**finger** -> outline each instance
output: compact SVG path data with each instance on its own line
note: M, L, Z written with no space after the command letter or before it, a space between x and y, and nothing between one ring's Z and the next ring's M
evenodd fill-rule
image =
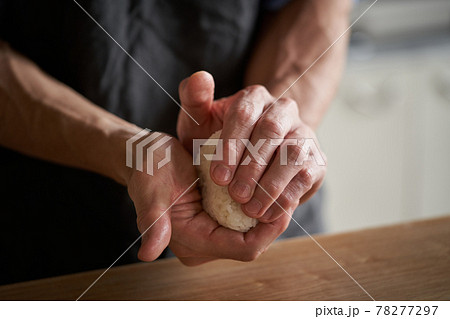
M270 245L287 227L290 220L289 216L285 216L288 218L280 218L269 224L260 223L246 233L243 233L231 230L221 226L217 226L213 231L209 233L208 239L201 241L204 246L202 247L203 251L207 252L213 256L224 259L231 259L243 261L251 261L255 260L268 249Z
M173 251L182 262L187 265L193 266L219 258L224 259L231 259L243 261L250 261L254 260L264 252L269 246L286 228L289 222L289 218L285 219L280 218L273 223L269 224L260 223L246 233L239 232L222 227L212 220L207 213L203 211L191 217L188 221L182 216L172 215L172 222L176 225L182 223L190 227L183 227L182 231L174 231L171 240L171 247Z
M248 246L253 248L259 255L254 254L255 258L266 251L269 247L271 243L277 239L287 228L291 219L289 215L284 214L284 216L282 216L276 220L270 223L258 223L255 228L253 228L245 234L245 241Z
M173 251L179 258L198 257L220 258L242 260L243 251L245 251L245 245L243 233L235 231L222 227L209 216L206 212L203 211L187 219L179 214L173 214L172 219L174 225L188 225L173 232L171 246Z
M192 121L192 117L200 125L206 121L209 117L214 95L214 80L211 74L205 71L200 71L193 74L188 78L184 79L179 86L179 94L181 103L184 109L189 115L183 112L179 115L186 116L185 120Z
M250 141L243 155L241 162L229 187L230 196L236 201L240 203L245 203L249 201L251 196L254 192L256 186L255 179L258 183L265 170L269 168L268 164L271 160L280 143L291 130L298 118L298 108L296 103L290 99L279 99L258 121L252 133ZM243 198L236 190L235 185L248 185L252 191ZM257 202L253 206L255 213L259 211ZM289 180L293 177L288 175Z
M323 177L321 169L310 169L304 170L305 166L299 164L308 163L309 154L306 154L306 147L303 149L305 145L305 137L313 138L314 133L302 127L298 127L294 132L289 133L281 144L275 157L273 162L263 175L258 184L251 200L242 206L244 213L253 218L260 218L281 194L293 178L302 170L304 171L304 183L313 183Z
M279 218L283 215L288 214L292 215L293 211L303 202L310 198L320 187L323 181L325 174L325 169L321 167L317 167L315 173L311 173L312 168L307 168L305 167L297 174L283 191L277 199L264 214L259 220L264 223L269 223ZM315 175L315 178L310 177Z
M319 183L314 184L314 186L300 198L299 202L299 206L307 201L319 190L323 183L323 179L318 182Z
M171 233L170 213L168 210L170 206L170 199L166 200L161 200L166 196L163 194L155 194L152 200L144 207L136 207L137 217L137 226L142 235L140 248L138 252L138 259L145 261L152 261L159 257L159 256L168 245L170 241Z
M251 200L241 206L244 213L250 217L255 218L260 218L265 212L275 201L302 167L295 164L302 155L302 149L298 137L297 139L298 134L294 132L288 134L279 147L272 163L266 170L258 182L253 181L256 185L254 193Z
M235 95L235 99L225 114L223 127L220 138L223 140L223 158L220 160L214 160L211 164L211 177L216 184L223 186L228 185L231 181L240 159L244 152L245 146L239 139L249 139L254 127L254 123L262 113L265 107L274 99L263 86L252 86L240 91ZM241 193L244 198L251 191L246 185L235 185L237 193Z
M142 234L140 250L138 252L138 258L143 261L152 261L159 257L159 256L169 244L170 240L171 229L170 218L168 214L166 214L160 217L162 214L156 217L152 212L144 213L146 217L141 220L138 227Z

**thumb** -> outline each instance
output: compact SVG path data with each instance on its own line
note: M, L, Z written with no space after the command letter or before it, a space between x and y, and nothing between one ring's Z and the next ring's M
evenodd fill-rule
M193 74L188 78L184 79L179 86L179 94L182 106L188 114L200 124L204 123L208 119L214 96L214 80L211 74L205 71L200 71Z
M155 196L155 200L148 207L141 209L136 208L137 210L137 226L142 235L141 240L141 246L138 253L138 258L143 261L152 261L159 257L159 256L169 244L171 236L171 231L170 210L168 212L169 204L166 205L159 200L160 196Z

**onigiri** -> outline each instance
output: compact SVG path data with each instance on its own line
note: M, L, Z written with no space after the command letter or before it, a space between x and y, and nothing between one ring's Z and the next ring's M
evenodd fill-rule
M210 176L210 171L211 161L205 158L204 154L214 154L221 132L221 129L210 136L208 142L215 145L202 145L198 156L200 156L200 164L196 166L198 175L200 179L200 186L202 197L202 202L204 210L216 221L221 225L230 229L242 232L246 232L258 223L257 219L248 217L241 209L241 204L234 201L229 195L227 186L220 186L214 183Z

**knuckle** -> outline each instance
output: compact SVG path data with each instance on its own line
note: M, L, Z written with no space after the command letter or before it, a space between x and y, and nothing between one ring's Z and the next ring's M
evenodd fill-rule
M269 92L265 86L257 84L253 85L251 85L241 90L242 94L241 97L248 97L266 100L272 98L271 94Z
M257 163L259 162L253 159L248 163L248 164L243 167L245 167L246 166L249 171L254 172L261 172L265 170L266 169L266 165L261 163Z
M289 211L293 205L294 204L297 202L298 204L298 199L296 194L293 193L286 189L279 197L277 201L283 208L284 210Z
M261 132L263 136L267 136L268 138L279 139L283 138L285 134L285 128L283 124L278 120L274 118L266 117L262 117L258 123L258 127Z
M278 207L279 215L286 215L292 216L293 212L299 205L299 199L297 195L292 193L289 194L281 195L277 201L281 207L282 208Z
M300 199L303 195L305 192L303 184L300 182L298 176L296 176L289 184L286 188L285 191L291 202L295 204L296 208Z
M288 163L295 163L299 160L300 160L302 153L302 148L300 145L296 144L294 145L289 145L287 148L287 157Z
M312 170L308 168L302 168L299 172L298 174L299 180L304 187L308 189L312 188L314 181Z
M236 100L240 100L245 98L248 94L248 90L246 89L242 89L240 90L235 94Z
M268 90L262 85L256 84L254 85L250 85L252 86L247 87L248 92L251 93L261 94L265 95L268 94Z
M255 112L255 107L254 103L248 100L244 99L241 99L236 105L235 109L236 115L236 119L239 124L244 125L253 120Z
M278 197L276 196L280 189L281 189L281 185L280 182L272 180L272 181L265 182L263 186L264 192L265 193L267 192L271 196L273 197L269 199L272 200L272 198ZM266 196L267 198L267 194L265 194Z
M286 97L282 97L278 99L278 101L279 105L289 107L297 107L297 105L296 101L290 98Z
M277 101L278 106L288 111L287 113L291 115L290 116L295 118L296 119L300 118L299 117L299 110L298 105L296 101L290 98L282 97Z

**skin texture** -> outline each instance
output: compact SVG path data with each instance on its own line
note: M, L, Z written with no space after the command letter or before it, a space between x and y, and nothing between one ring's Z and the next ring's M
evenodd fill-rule
M10 48L6 43L0 42L0 145L34 157L65 165L89 170L109 177L126 186L136 208L138 229L144 233L138 257L145 261L155 260L168 244L184 264L195 265L219 258L228 258L245 261L255 260L287 227L291 218L272 203L272 199L255 186L254 178L291 214L298 203L310 197L320 187L326 168L312 165L296 166L291 163L302 149L298 147L288 147L291 164L282 168L274 164L263 167L254 163L246 167L238 165L228 167L230 174L211 174L218 185L228 185L233 198L244 205L243 210L250 216L257 216L263 222L244 234L221 227L203 211L197 185L189 188L196 178L191 155L193 138L206 138L219 129L223 129L222 138L248 138L253 144L260 137L274 137L315 138L314 131L326 109L336 88L345 55L345 40L336 45L282 98L274 106L269 105L311 64L347 27L349 1L320 0L316 1L295 1L276 15L266 18L246 71L246 88L227 98L214 100L214 78L206 72L199 72L182 82L179 89L182 104L201 125L197 125L181 111L179 117L177 127L180 140L172 138L169 143L175 155L170 163L155 172L153 176L125 167L125 141L142 130L133 124L119 118L95 105L65 85L47 75L32 62ZM260 152L266 161L277 154L277 147L264 145ZM261 203L261 209L253 211L249 205L252 197ZM247 183L251 195L242 193L239 183ZM240 159L247 154L242 147L236 150ZM155 157L163 159L165 150L156 150ZM228 163L216 162L212 164L212 173L218 167ZM225 143L225 153L232 150ZM177 198L188 188L187 192L173 204Z

